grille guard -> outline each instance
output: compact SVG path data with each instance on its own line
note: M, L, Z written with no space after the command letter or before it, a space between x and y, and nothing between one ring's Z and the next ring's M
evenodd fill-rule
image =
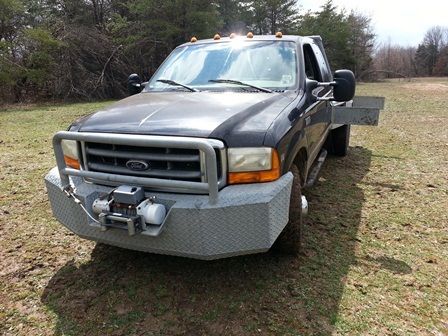
M220 140L182 137L143 135L107 133L91 133L60 131L55 134L53 138L53 146L60 177L64 188L69 187L70 183L69 176L76 176L113 183L120 183L136 185L151 188L187 189L197 193L208 193L210 205L216 204L218 200L218 185L217 162L214 146L223 149L224 145ZM61 144L61 140L73 140L81 142L94 142L108 144L136 146L143 147L147 146L154 147L164 147L188 149L198 149L204 158L206 182L194 182L144 177L130 176L76 169L67 167L65 162ZM227 162L221 162L223 168Z

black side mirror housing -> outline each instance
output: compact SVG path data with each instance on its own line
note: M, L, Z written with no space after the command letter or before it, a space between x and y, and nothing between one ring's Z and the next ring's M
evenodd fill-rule
M333 94L334 100L338 102L343 102L352 100L355 94L356 84L355 76L352 71L348 70L338 70L334 72Z
M127 86L129 94L132 95L137 94L141 92L144 86L143 87L142 82L139 75L137 74L131 74L128 78Z
M311 102L313 102L317 100L317 98L314 94L313 96L313 91L317 88L318 88L320 83L318 81L309 79L307 77L306 82L306 89L305 87L307 97L309 98Z

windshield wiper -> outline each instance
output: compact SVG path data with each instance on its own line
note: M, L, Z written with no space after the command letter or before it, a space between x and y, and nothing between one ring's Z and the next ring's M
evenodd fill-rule
M213 79L208 81L208 82L215 83L224 83L240 85L250 87L257 90L268 93L272 93L273 91L269 89L261 87L260 87L247 83L236 80L226 79Z
M162 82L162 83L174 86L179 86L184 88L192 92L198 92L200 91L196 89L191 87L177 82L172 80L164 79L158 79L157 82Z

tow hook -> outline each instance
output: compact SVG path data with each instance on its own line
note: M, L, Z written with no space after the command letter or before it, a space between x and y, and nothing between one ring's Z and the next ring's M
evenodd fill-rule
M308 214L308 202L305 196L302 195L301 197L302 213L303 216L307 216Z

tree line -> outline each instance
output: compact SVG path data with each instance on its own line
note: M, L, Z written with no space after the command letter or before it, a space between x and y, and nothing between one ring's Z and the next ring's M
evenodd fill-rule
M5 102L56 99L86 100L124 97L126 93L126 78L131 73L138 73L147 80L173 48L195 36L199 38L211 38L216 32L224 36L234 33L245 34L250 31L256 34L273 34L278 30L285 34L322 35L333 69L344 68L352 69L358 78L370 71L374 65L380 66L378 57L374 58L374 35L369 17L356 12L341 11L329 0L316 12L304 11L296 0L173 0L169 1L155 0L0 0L0 101ZM442 58L444 44L438 44L436 59L433 54L433 42L427 41L415 53L422 56L415 56L430 75L439 73L438 61ZM384 62L393 62L391 58Z
M408 77L444 76L448 76L448 27L436 26L429 28L420 44L416 47L406 47L394 45L390 42L384 43L379 46L375 52L374 61L371 69L360 76L366 78L374 78L379 76L386 77Z

